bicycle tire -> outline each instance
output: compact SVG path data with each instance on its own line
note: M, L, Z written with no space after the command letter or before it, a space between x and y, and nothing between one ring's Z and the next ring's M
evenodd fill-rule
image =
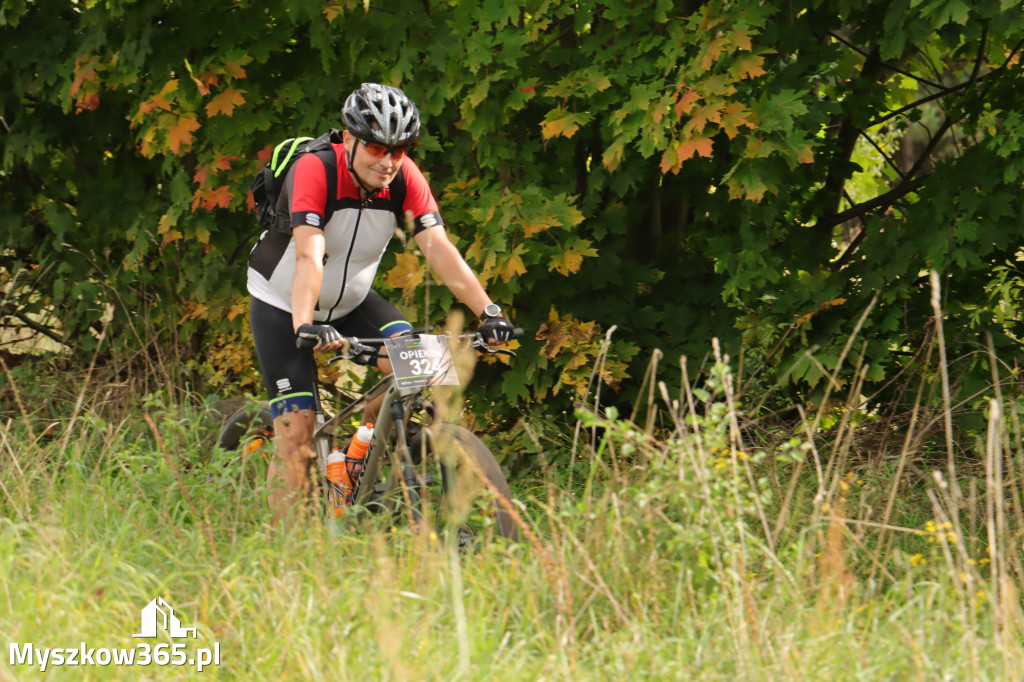
M436 523L439 531L452 530L457 533L459 544L464 545L484 541L491 532L511 541L519 540L519 529L514 516L511 491L501 467L491 452L479 437L464 427L451 424L427 426L409 442L410 449L416 459L422 451L432 456L440 470L440 498L437 502ZM435 443L445 448L443 453L436 452ZM450 460L455 467L447 465L445 460ZM481 474L487 483L480 480Z
M273 439L274 432L272 412L268 406L255 406L251 405L239 409L227 419L217 436L215 443L223 449L229 451L235 451L240 449L247 434L253 435L242 456L250 454L261 445Z

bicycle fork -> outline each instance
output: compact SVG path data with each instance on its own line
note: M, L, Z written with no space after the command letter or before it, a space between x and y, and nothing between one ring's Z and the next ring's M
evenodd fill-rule
M395 400L390 405L390 411L396 434L396 452L400 458L402 490L405 501L410 511L411 519L414 525L419 525L422 518L422 510L421 497L419 492L421 484L411 457L408 445L406 428L404 418L404 405L402 400Z

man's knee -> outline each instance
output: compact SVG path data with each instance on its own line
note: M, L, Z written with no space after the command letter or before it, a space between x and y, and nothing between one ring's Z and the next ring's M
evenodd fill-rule
M292 451L305 447L309 449L314 431L314 412L310 410L299 409L282 413L274 417L275 441L284 446L285 456L290 456Z

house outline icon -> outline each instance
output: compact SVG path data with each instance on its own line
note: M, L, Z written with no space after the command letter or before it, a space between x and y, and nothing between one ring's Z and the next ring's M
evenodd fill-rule
M133 634L133 638L156 637L158 624L161 616L163 629L167 631L172 638L179 637L188 637L190 632L193 638L197 638L197 628L183 628L179 620L174 614L173 608L161 597L157 597L143 608L141 614L141 633Z

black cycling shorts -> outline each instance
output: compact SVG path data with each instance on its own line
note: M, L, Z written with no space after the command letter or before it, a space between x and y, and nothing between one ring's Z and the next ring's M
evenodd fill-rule
M299 409L315 410L316 370L312 350L297 350L291 314L255 298L250 298L250 322L258 358L270 401L272 415L276 417L288 411ZM326 323L335 327L342 335L366 338L388 337L413 328L401 312L372 288L364 300L353 312L343 318Z

